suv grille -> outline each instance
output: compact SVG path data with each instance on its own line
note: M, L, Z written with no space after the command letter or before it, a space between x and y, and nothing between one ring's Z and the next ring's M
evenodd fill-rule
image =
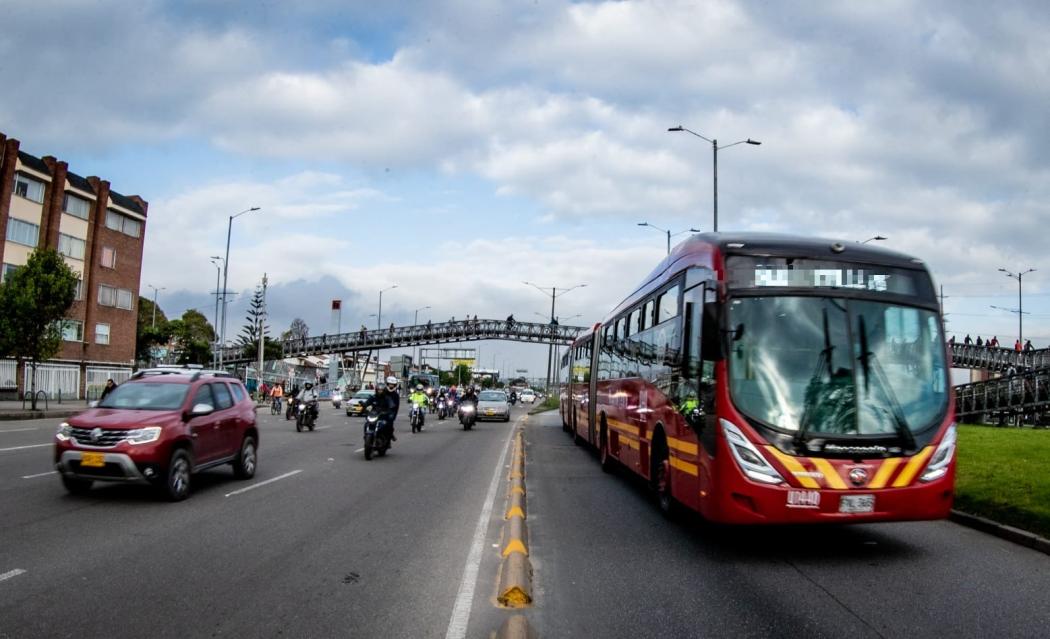
M101 429L101 435L96 441L92 436L93 428L80 428L74 427L72 430L72 438L80 445L98 447L112 447L125 439L128 434L129 430Z

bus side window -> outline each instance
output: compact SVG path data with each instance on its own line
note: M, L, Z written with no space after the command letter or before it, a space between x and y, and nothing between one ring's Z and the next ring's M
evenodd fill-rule
M696 286L684 292L683 299L683 326L680 364L677 368L678 382L675 386L675 400L678 411L687 416L694 408L700 408L700 400L699 385L701 356L700 345L702 331L703 286Z

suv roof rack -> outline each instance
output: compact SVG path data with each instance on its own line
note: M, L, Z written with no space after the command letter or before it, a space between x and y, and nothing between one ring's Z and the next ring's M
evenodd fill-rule
M236 378L236 376L226 371L216 370L207 370L199 365L188 365L184 366L172 365L164 365L155 368L143 369L132 375L130 379L140 379L148 376L169 375L184 375L192 373L191 381L195 381L203 375L210 375L216 377L223 377Z

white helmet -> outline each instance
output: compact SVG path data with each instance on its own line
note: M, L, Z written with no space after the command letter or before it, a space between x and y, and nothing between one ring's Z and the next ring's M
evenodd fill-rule
M395 390L397 386L398 382L397 378L393 376L386 377L386 384L389 390Z
M421 384L417 384L416 386L416 390L418 391L422 391L423 389L423 385Z

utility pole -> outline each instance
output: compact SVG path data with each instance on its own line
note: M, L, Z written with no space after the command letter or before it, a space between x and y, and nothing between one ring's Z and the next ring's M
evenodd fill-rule
M262 281L262 309L259 318L259 323L258 368L257 372L258 376L258 387L260 394L263 382L264 347L265 341L264 335L265 329L266 305L266 293L268 281L265 272Z
M1018 283L1018 307L1017 311L1019 324L1018 329L1018 341L1023 345L1024 341L1023 336L1023 314L1024 314L1022 302L1022 282L1023 276L1037 270L1032 268L1022 272L1014 273L1003 268L997 269L1012 279L1016 279Z

